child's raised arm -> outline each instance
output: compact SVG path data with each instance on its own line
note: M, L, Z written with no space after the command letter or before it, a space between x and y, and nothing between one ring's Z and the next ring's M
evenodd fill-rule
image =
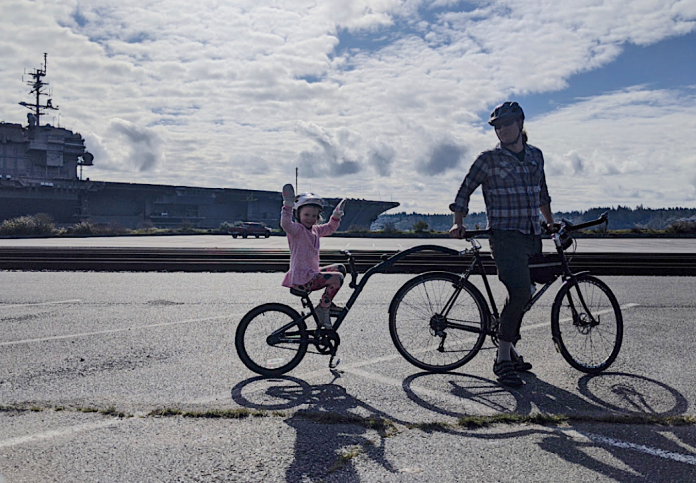
M344 208L346 200L344 197L337 205L333 211L332 215L327 223L317 226L317 232L320 237L328 236L335 232L338 228L340 224L341 219L344 214Z
M296 229L295 225L292 221L292 213L295 197L294 189L291 183L284 185L282 190L283 204L281 211L281 216L280 227L287 233L289 233Z

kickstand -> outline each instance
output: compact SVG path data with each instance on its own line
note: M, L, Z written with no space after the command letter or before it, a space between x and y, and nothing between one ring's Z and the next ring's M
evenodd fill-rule
M335 357L335 354L332 354L329 363L329 367L330 369L334 369L339 365L341 361L340 357Z

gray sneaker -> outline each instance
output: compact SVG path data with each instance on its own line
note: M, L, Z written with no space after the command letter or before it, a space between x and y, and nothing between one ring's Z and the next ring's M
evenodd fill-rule
M332 325L330 317L330 307L317 306L315 309L318 321L318 324L322 327L326 329L331 329Z

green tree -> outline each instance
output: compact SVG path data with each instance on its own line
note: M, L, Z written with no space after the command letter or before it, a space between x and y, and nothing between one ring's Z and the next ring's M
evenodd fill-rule
M423 220L419 220L415 222L413 226L413 230L418 233L421 233L427 231L428 227L428 223Z

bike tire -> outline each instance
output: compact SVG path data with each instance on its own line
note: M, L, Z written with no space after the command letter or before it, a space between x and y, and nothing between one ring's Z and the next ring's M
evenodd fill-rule
M604 282L590 275L582 275L572 280L566 281L557 294L552 307L551 321L552 337L564 359L573 367L580 371L591 374L597 374L607 369L616 359L621 347L623 336L623 320L620 306L614 294ZM579 289L592 316L587 313L578 296ZM594 317L598 318L598 324L593 326L587 322ZM570 299L578 314L574 317Z
M490 314L488 306L480 292L474 285L455 274L444 272L430 272L420 275L406 282L396 293L391 303L389 311L389 327L392 340L399 353L409 362L417 367L430 372L447 372L459 368L471 360L482 347L490 321ZM458 283L461 290L447 317L443 319L439 315L447 302L454 293ZM439 323L444 330L446 343L441 348L442 335L436 332Z
M235 338L235 344L238 356L246 367L261 375L269 377L279 376L288 372L297 366L305 356L308 346L308 339L305 322L300 319L298 312L286 305L275 303L269 303L254 308L243 317L237 328ZM274 343L270 338L275 333L279 338ZM285 331L279 332L286 325Z

